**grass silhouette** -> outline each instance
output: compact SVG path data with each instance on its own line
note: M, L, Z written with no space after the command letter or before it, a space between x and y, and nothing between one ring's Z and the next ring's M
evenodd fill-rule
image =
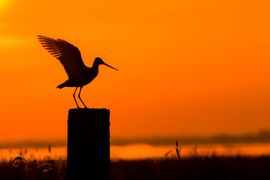
M183 179L190 180L208 179L235 180L243 179L247 180L251 179L266 180L270 179L269 166L270 168L270 156L259 156L255 157L245 156L220 157L216 156L194 156L189 158L181 158L180 162L178 158L164 158L156 159L134 160L116 160L111 162L111 180L156 180L179 180ZM40 160L34 160L28 161L22 158L15 158L10 161L2 161L0 164L0 179L5 180L63 180L67 179L66 173L67 175L66 160L64 159L52 160L48 159ZM180 170L185 174L179 174Z

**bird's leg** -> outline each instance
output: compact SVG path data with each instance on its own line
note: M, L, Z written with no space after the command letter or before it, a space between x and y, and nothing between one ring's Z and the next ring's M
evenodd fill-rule
M82 88L83 87L80 87L78 97L86 109L87 107L82 100L80 96L80 95Z
M80 108L76 100L75 94L77 90L78 87L76 87L75 92L74 90L73 97L74 99L78 109L80 109Z

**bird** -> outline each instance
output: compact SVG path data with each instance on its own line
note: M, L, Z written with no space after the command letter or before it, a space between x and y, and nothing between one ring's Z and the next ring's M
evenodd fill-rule
M78 97L81 102L85 108L87 108L86 104L82 100L80 95L83 87L91 82L95 79L98 74L99 69L99 65L104 65L118 71L119 70L104 62L102 58L98 57L95 58L92 67L87 67L84 63L80 51L77 47L66 41L62 39L55 39L45 36L41 35L37 35L38 40L45 49L55 58L60 61L66 72L68 79L63 83L58 85L57 88L61 89L65 87L75 87L75 91L74 91L73 95L77 108L80 109L80 107L76 99L76 92L79 87Z

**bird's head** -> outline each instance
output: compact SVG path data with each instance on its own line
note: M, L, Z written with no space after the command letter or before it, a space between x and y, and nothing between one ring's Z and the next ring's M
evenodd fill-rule
M103 61L100 57L96 57L94 63L94 64L99 65L105 65L113 69L118 71L119 70L109 65Z

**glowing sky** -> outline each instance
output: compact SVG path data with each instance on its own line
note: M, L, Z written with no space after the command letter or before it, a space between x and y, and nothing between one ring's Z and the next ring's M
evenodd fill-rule
M119 0L109 1L101 0L83 1L51 0L43 1L25 0L21 1L7 0L0 7L0 79L1 83L0 124L0 141L27 139L60 139L66 137L67 110L76 106L71 96L75 89L67 88L60 90L55 87L65 81L67 77L59 62L46 52L37 41L36 36L40 34L69 41L79 48L85 63L90 67L96 55L102 57L104 61L121 70L118 72L102 66L98 78L83 89L82 94L85 103L91 107L111 109L111 137L191 135L209 135L223 133L238 134L266 129L270 129L270 24L269 1L259 0L255 1L247 0L167 0L143 0L129 1Z

